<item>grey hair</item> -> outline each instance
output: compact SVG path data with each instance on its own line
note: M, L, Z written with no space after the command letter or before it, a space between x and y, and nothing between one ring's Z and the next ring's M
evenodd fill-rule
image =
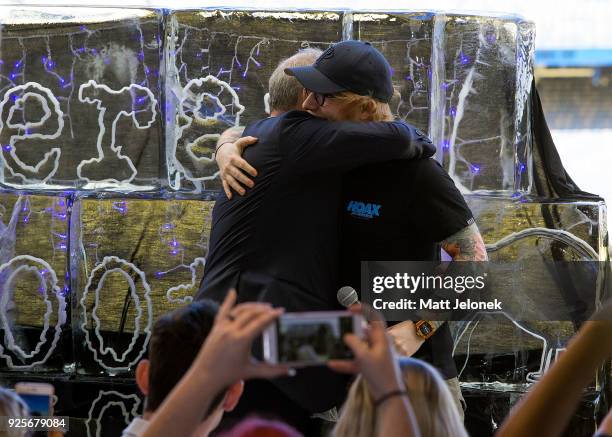
M312 65L322 53L321 50L313 48L306 48L287 59L281 61L270 77L269 82L270 109L273 111L288 111L294 109L298 102L298 98L300 93L303 88L296 78L288 75L284 73L285 68Z

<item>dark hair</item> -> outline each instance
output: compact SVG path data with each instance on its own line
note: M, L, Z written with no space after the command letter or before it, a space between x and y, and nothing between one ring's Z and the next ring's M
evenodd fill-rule
M151 412L156 410L187 371L200 351L202 345L213 326L218 309L218 304L210 300L200 300L161 316L154 324L149 347L149 392L146 399L145 410ZM226 389L217 395L206 413L206 417L217 407L224 397Z

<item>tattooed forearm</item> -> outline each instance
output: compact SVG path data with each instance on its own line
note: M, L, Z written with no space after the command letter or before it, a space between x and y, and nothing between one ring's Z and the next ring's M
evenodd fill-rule
M474 222L470 225L446 239L442 243L443 249L456 261L487 261L488 259L484 242L476 224Z

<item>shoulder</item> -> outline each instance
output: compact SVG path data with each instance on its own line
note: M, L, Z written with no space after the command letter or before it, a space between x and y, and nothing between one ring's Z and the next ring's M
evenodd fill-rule
M421 159L408 162L405 167L404 171L414 172L415 182L420 184L429 185L435 187L439 187L445 185L455 187L453 180L439 162L432 158L428 158L426 159Z
M294 123L311 120L318 121L325 121L323 119L316 117L305 111L292 110L294 111L288 111L282 114L277 117L272 117L278 119L279 123Z

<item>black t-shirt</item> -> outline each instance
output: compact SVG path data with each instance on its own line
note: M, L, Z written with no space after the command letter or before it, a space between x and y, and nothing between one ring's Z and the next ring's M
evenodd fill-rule
M258 144L245 150L244 158L258 170L254 188L247 191L246 196L236 196L230 201L221 193L213 209L209 251L198 298L223 299L230 287L237 287L239 301L266 301L290 311L330 310L338 308L335 288L338 282L339 260L338 235L343 173L369 162L379 162L392 159L430 156L436 151L430 141L413 127L401 122L376 123L330 122L299 111L292 111L281 116L255 122L246 128L244 134L258 137ZM324 411L342 402L345 395L345 378L322 367L314 378L312 370L301 371L289 381L277 380L273 383L289 397L311 412Z
M416 261L440 260L440 242L473 222L472 214L454 183L438 162L432 159L420 159L409 161L392 161L361 167L347 174L343 196L342 277L340 285L352 285L356 290L360 290L360 260ZM455 377L457 373L452 357L452 340L448 326L444 324L420 348L414 356L426 360L438 368L446 379Z
M397 159L431 156L435 150L430 141L413 127L402 122L330 122L301 111L291 111L280 116L268 118L249 125L243 133L260 139L256 145L245 150L244 158L259 170L253 187L243 196L236 196L229 201L223 192L214 205L209 250L199 296L222 300L230 287L237 287L240 301L267 301L291 311L321 310L337 308L336 289L339 267L338 232L343 173L367 163Z

